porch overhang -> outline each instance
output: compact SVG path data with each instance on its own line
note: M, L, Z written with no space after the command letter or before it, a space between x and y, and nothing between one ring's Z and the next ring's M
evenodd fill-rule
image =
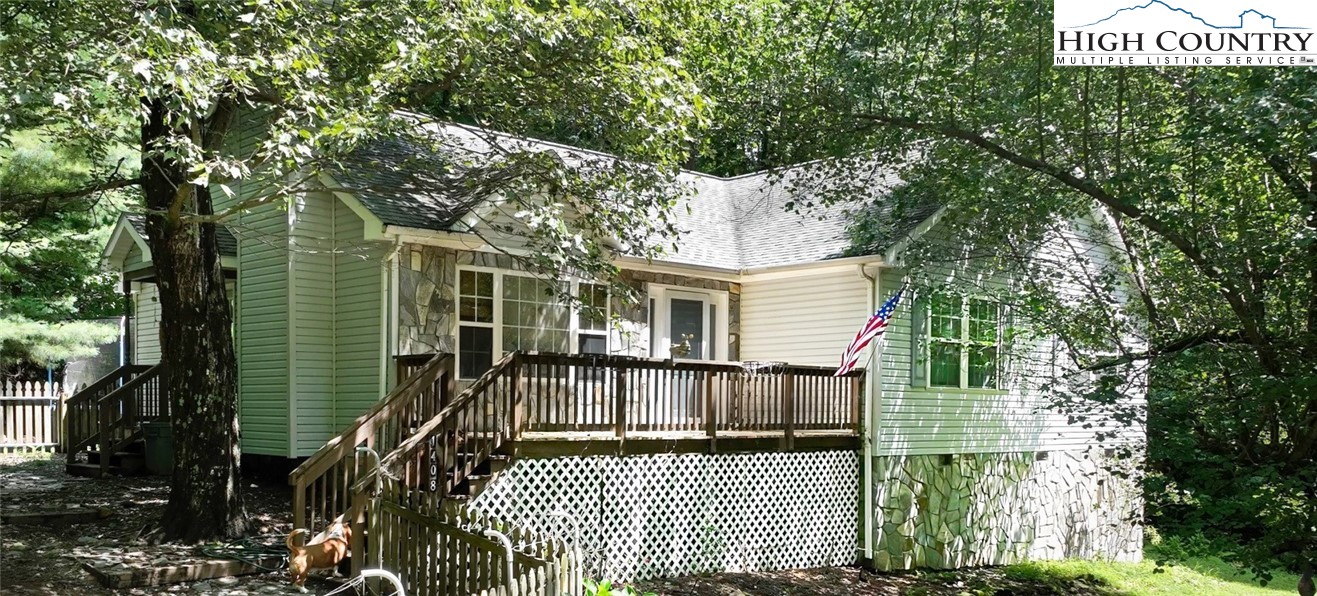
M124 213L120 215L101 254L102 265L120 273L124 281L152 281L155 277L155 269L151 251L145 235L144 221L141 216ZM217 230L220 235L220 262L226 278L235 278L238 264L236 239L226 227L220 225ZM135 248L142 257L132 262L127 262Z

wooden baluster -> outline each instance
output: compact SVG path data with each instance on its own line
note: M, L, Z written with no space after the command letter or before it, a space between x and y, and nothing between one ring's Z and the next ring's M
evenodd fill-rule
M366 513L368 502L366 491L355 492L352 496L353 508L349 521L352 529L351 536L350 549L356 556L351 557L351 577L357 577L362 569L367 563L368 554L365 547Z
M510 439L515 440L521 433L525 423L526 404L522 386L525 370L522 358L519 354L514 360L511 379L512 387L512 403Z
M784 421L784 438L783 447L787 450L794 450L795 414L795 372L789 368L782 376L783 415Z
M614 423L615 435L619 442L619 446L625 441L627 420L626 419L626 371L627 369L619 365L614 372L614 376L615 380L614 385L615 390L613 394L615 412L614 415Z
M708 440L710 453L716 453L716 430L717 426L716 415L716 406L714 392L714 372L710 370L704 374L706 376L704 388L705 423L706 433Z
M862 411L862 391L864 374L850 376L851 423L857 435L862 433L864 425Z

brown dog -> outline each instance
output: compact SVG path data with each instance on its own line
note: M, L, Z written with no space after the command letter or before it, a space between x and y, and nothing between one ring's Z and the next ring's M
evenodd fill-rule
M336 567L347 555L351 538L351 528L346 524L339 523L333 526L328 536L321 542L303 546L294 545L294 537L300 533L308 533L305 529L296 529L286 537L286 545L290 552L289 559L289 570L292 582L303 592L307 592L304 585L311 569Z

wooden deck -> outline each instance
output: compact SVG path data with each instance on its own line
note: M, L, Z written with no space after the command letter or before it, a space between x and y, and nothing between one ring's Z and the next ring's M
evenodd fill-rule
M520 457L555 457L579 455L628 455L674 453L736 453L789 451L854 450L860 447L860 436L852 430L807 430L796 432L788 445L786 434L779 431L723 431L712 437L701 431L635 431L620 439L614 432L598 431L530 431L523 433L505 447L512 455Z
M405 577L417 577L433 570L431 546L440 538L415 540L451 521L517 458L678 453L713 453L848 450L859 448L863 370L836 378L830 368L778 364L763 366L738 363L590 355L508 353L475 381L458 381L451 354L398 357L398 386L291 474L295 524L315 532L340 519L352 525L352 550L369 556L353 559L354 574L365 564L402 570ZM450 552L484 552L473 561L452 561L452 569L491 565L500 549L479 533L455 537ZM367 535L394 546L378 552L365 543ZM480 520L479 528L507 528L500 521ZM476 576L496 577L487 569Z
M829 368L781 364L757 367L731 362L581 355L523 354L504 380L502 390L515 394L514 426L520 430L512 433L502 450L512 456L546 457L568 455L751 452L858 448L861 372L837 378Z

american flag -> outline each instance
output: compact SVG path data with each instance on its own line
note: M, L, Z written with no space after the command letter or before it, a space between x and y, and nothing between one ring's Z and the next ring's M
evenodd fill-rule
M887 325L908 286L904 285L889 299L885 302L879 310L872 315L847 347L843 354L840 367L833 376L842 376L850 372L857 365L864 350L877 338L885 332Z

